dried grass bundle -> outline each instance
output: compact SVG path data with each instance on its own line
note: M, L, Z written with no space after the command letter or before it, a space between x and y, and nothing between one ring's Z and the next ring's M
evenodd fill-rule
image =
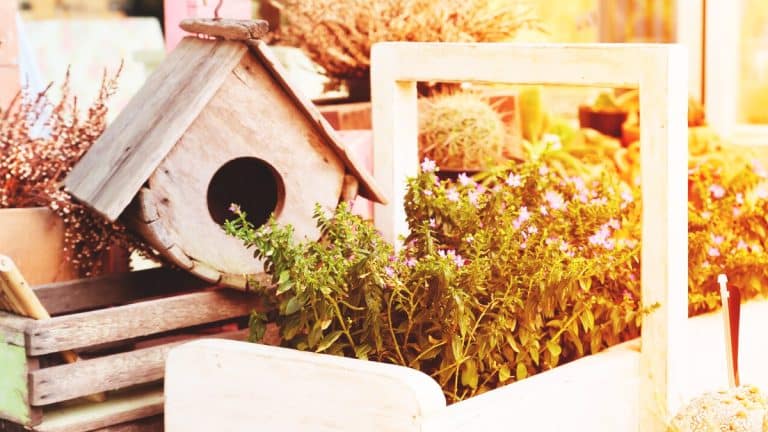
M96 275L101 272L105 254L114 246L141 251L146 255L152 253L120 223L111 223L73 200L71 196L63 190L63 180L73 167L103 132L106 126L107 102L117 89L117 80L122 69L122 65L114 76L108 76L105 72L97 98L83 115L79 111L77 98L70 94L68 72L61 88L62 92L61 100L52 105L48 96L51 85L36 95L17 95L6 112L0 111L0 208L48 207L61 217L65 228L64 241L66 256L83 277Z
M305 50L315 62L324 68L328 75L339 78L361 78L367 76L370 65L370 49L374 43L386 41L454 42L496 42L510 40L522 28L538 28L538 22L532 17L530 9L518 0L503 2L490 0L284 0L283 11L286 22L281 31L280 38Z

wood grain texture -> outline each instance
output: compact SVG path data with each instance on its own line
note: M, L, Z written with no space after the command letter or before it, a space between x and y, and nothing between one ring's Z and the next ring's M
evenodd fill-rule
M29 375L31 397L29 402L33 405L47 405L103 391L115 390L162 379L164 375L165 360L170 349L190 340L182 341L82 361L76 364L61 365L32 371ZM224 339L246 340L248 329L207 336Z
M322 105L318 106L318 110L328 122L336 131L343 130L369 130L372 128L371 115L371 106L370 102L361 102L357 103L338 104L328 105Z
M685 50L680 46L664 46L648 44L463 44L394 42L374 45L372 52L372 82L374 141L374 171L386 194L395 200L389 207L376 206L375 223L388 240L396 244L398 236L408 234L401 198L405 193L405 176L417 172L416 81L473 81L521 84L567 84L618 87L640 87L642 186L644 201L642 220L642 302L644 307L661 306L644 319L640 375L641 431L664 431L664 416L676 410L682 389L677 382L684 373L685 357L681 349L681 326L687 316L687 150L676 143L686 142L687 67ZM473 68L464 67L469 61Z
M373 176L350 154L346 147L339 139L334 130L310 100L294 89L298 88L291 85L287 77L288 75L270 49L264 41L247 41L246 43L257 56L264 66L268 68L272 76L277 80L288 95L297 105L318 132L344 162L348 170L357 177L360 183L360 192L362 196L376 202L386 203L388 198L381 190Z
M244 157L258 158L268 163L282 180L282 205L276 220L281 223L294 226L297 239L317 239L320 234L312 217L316 203L329 210L336 208L341 191L345 167L343 163L314 131L312 126L297 109L293 102L253 56L245 56L221 86L219 90L148 181L160 219L167 230L168 239L192 260L192 272L215 282L222 275L258 274L263 271L263 263L253 258L253 252L245 248L240 240L227 235L219 224L210 215L208 193L211 181L219 169L231 160ZM245 198L262 193L261 184L243 184L238 191Z
M149 78L145 84L72 171L65 181L66 188L74 196L110 220L116 220L160 163L181 137L215 93L247 50L242 43L185 38Z
M39 355L154 334L195 325L214 322L248 315L255 308L260 307L260 298L240 292L223 289L182 295L110 308L52 318L48 320L30 322L28 329L28 354Z
M56 315L97 308L188 291L197 290L207 287L209 284L184 272L169 268L156 268L141 271L97 277L57 283L41 285L33 287L34 292L52 315Z
M261 38L267 34L269 30L268 21L260 20L211 19L209 18L189 18L181 21L179 27L183 30L191 33L204 34L208 36L230 40L237 40L241 41Z
M109 399L102 403L85 403L70 405L47 412L44 421L33 430L37 432L77 432L98 430L115 426L140 419L149 418L162 414L163 410L163 390L161 385L145 388L137 388L109 394Z
M421 431L420 424L424 417L445 408L445 400L437 384L427 376L414 370L396 366L241 342L204 340L185 344L171 351L167 360L166 381L166 431L183 432L194 430L248 431L257 429L269 431L356 431L398 432Z

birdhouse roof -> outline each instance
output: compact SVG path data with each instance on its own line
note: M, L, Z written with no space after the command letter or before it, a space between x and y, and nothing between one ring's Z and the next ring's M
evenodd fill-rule
M288 81L285 71L264 42L256 39L232 40L187 37L150 76L144 85L65 179L65 187L73 196L110 220L116 220L207 104L245 55L254 55L295 104L297 108L309 121L322 139L344 163L347 170L357 178L361 197L385 204L386 200L370 173L354 159L328 122L321 115L312 102L296 91Z

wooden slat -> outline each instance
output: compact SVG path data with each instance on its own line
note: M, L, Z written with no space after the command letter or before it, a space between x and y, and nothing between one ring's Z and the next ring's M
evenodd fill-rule
M195 338L185 340L84 361L37 370L30 373L31 398L29 402L33 405L47 405L103 391L109 391L155 381L163 378L165 360L170 349ZM201 337L211 337L224 339L245 340L248 333L248 329Z
M57 317L43 321L33 321L29 323L28 344L29 355L39 355L149 335L186 327L244 316L260 305L260 299L256 296L225 289L194 293L94 311Z
M96 430L93 432L163 432L164 428L164 419L162 415L155 415L155 416L116 425Z
M166 295L186 291L200 289L211 285L184 272L168 268L156 268L141 271L49 284L34 287L34 291L48 310L54 315L124 303L155 296Z
M32 321L31 319L6 312L0 311L0 340L4 340L8 343L19 346L25 346L25 338L24 334L28 326Z
M72 171L65 181L66 188L76 197L109 219L114 221L120 215L162 160L174 146L240 60L247 49L242 43L185 38L182 42L156 70L142 88Z
M108 400L102 403L90 403L73 405L46 412L44 421L33 430L41 432L74 432L93 431L136 420L159 415L163 412L163 390L160 384L147 388L127 390L119 393L110 393Z

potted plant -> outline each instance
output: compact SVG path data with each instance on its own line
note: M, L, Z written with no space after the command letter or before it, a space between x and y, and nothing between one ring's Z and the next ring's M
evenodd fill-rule
M460 172L473 174L506 160L511 138L503 118L486 99L471 93L454 93L424 98L420 106L419 125L419 148L420 158L433 160L440 168L439 172L443 178L456 178Z
M668 429L669 432L718 432L723 430L738 432L768 432L768 400L758 388L753 386L743 386L724 391L710 392L694 399L681 409L679 413L673 418Z
M71 199L61 184L67 173L103 131L106 124L107 101L116 89L118 73L112 77L105 75L97 98L84 114L80 113L76 98L69 93L67 76L62 87L62 97L56 104L51 101L49 88L36 95L18 95L8 110L0 114L0 253L11 256L32 285L95 275L107 271L128 271L128 251L145 248L121 224L108 222Z

